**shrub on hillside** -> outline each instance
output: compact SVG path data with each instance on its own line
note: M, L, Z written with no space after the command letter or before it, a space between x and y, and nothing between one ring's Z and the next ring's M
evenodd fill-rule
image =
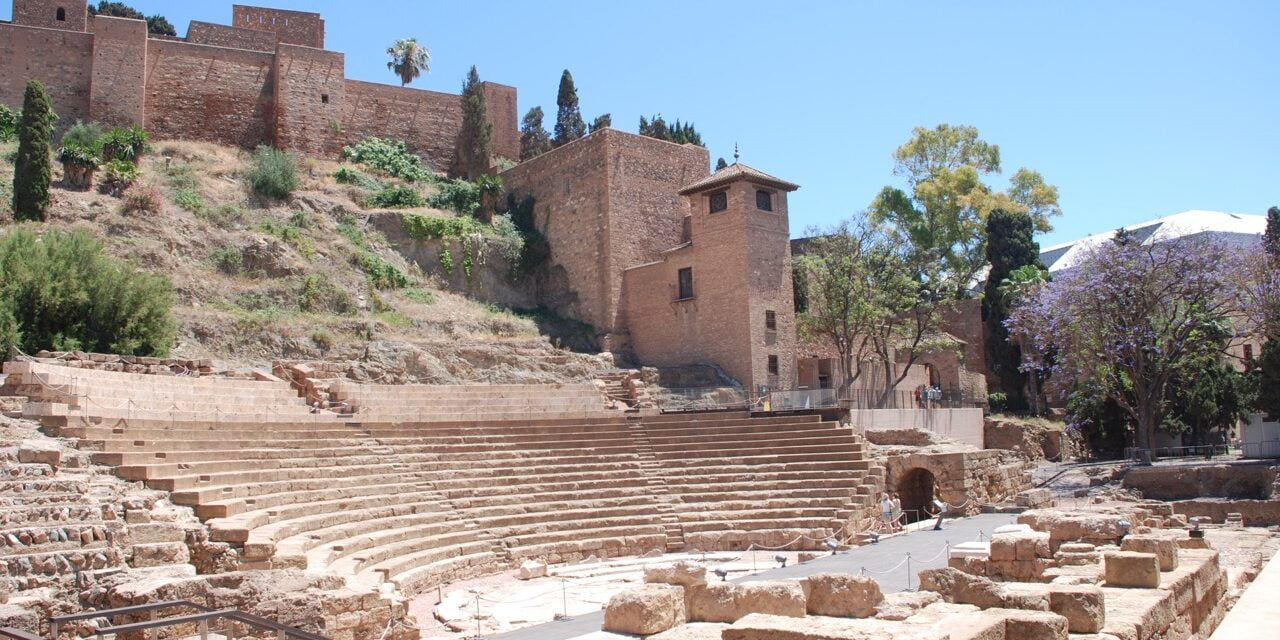
M193 189L176 189L172 195L172 199L175 205L187 211L194 213L201 213L205 207L203 199L199 192Z
M427 201L428 206L439 209L449 210L467 216L476 216L481 210L481 186L477 183L459 179L443 182L438 192L432 195Z
M427 200L414 189L403 186L388 186L366 198L365 204L366 208L411 208L424 206Z
M17 136L18 126L21 114L10 109L6 106L0 103L0 142L7 142L13 139Z
M317 274L309 274L304 278L299 291L298 304L300 309L309 312L330 312L344 315L354 313L357 308L355 301L350 293L334 284L333 280Z
M100 189L104 192L118 197L137 180L139 173L138 166L130 162L119 160L111 160L104 165L102 177L100 181Z
M337 183L351 185L370 191L376 191L382 189L382 184L376 180L359 172L346 167L341 167L332 174Z
M77 120L75 124L68 128L61 138L61 145L65 147L75 147L96 150L100 148L104 133L102 126L96 122L85 122Z
M265 145L257 149L245 174L246 179L252 191L261 195L278 199L284 199L297 189L299 182L295 160L292 155Z
M244 260L243 251L239 248L228 246L223 246L214 250L210 256L210 260L218 270L230 275L234 275L239 273L243 270L244 264Z
M343 157L351 161L392 176L411 182L428 181L434 179L434 174L422 165L421 158L407 151L405 142L372 137L343 148Z
M166 356L176 331L170 313L174 295L168 279L139 272L129 264L104 254L101 244L85 231L66 233L52 230L41 237L26 229L16 229L0 239L0 352L6 353L15 346L29 353L42 349L92 351L133 355Z
M134 163L146 152L149 138L147 132L137 125L126 127L114 127L101 136L102 156L109 160L124 161Z
M162 195L156 187L148 184L134 184L124 191L122 199L122 212L126 214L149 213L154 214L160 211L162 204Z

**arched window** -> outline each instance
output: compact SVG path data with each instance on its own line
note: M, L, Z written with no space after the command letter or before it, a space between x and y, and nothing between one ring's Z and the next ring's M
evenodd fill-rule
M56 20L62 22L66 22L66 12L65 8L59 7L56 11Z
M772 198L771 192L764 190L756 190L756 202L758 210L769 211L773 211Z

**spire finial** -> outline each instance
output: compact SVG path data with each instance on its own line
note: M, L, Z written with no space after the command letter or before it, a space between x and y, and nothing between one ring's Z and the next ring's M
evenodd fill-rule
M740 157L738 143L735 142L734 155L735 164L739 162Z

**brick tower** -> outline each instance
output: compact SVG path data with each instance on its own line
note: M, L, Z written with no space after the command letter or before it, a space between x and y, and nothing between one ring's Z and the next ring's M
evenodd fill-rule
M16 25L82 32L86 31L88 16L88 0L14 0L12 23Z

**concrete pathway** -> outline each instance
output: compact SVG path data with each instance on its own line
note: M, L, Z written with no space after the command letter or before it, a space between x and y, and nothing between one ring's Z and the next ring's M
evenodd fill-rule
M1015 514L984 514L968 518L946 521L942 531L920 530L886 539L877 544L862 546L834 555L828 555L803 564L792 565L738 578L730 577L730 581L751 581L799 578L818 573L864 573L878 580L883 592L890 593L917 588L917 573L922 569L945 566L947 560L945 552L946 546L977 540L980 533L987 538L996 527L1015 522ZM485 640L565 640L599 631L603 621L603 611L499 634L487 635ZM757 552L761 565L772 560L770 552ZM911 557L909 574L906 560L908 553Z

